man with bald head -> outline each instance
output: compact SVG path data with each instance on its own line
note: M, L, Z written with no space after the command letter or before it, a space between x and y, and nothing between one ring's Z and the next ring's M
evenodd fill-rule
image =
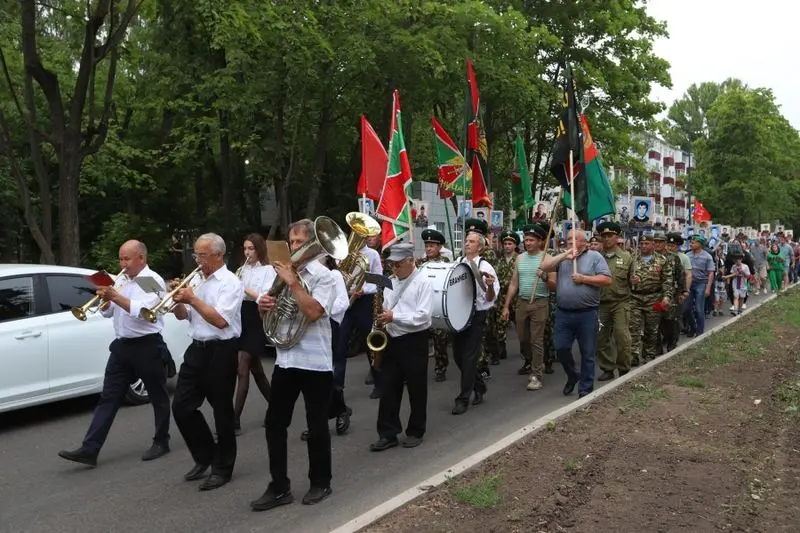
M612 278L607 262L599 252L588 249L585 232L570 230L566 241L567 250L559 255L545 257L540 267L543 272L557 271L556 305L554 333L555 347L558 357L567 376L567 381L563 390L564 396L572 393L576 384L579 388L579 398L593 392L599 322L600 288L612 285ZM577 339L581 355L581 364L580 373L576 372L572 349L572 344Z
M155 416L155 434L152 445L142 456L142 460L146 461L158 458L169 452L170 407L166 384L168 365L174 364L161 335L164 323L160 314L155 324L139 317L142 308L155 306L160 300L159 294L146 292L135 282L135 278L153 278L163 291L165 287L164 280L147 266L147 249L143 242L131 240L124 243L119 249L119 261L122 272L112 287L98 287L97 293L107 304L100 308L104 317L113 319L116 338L109 347L110 355L105 372L102 394L81 447L76 450L58 452L62 458L90 466L96 466L99 452L105 441L117 412L131 383L140 378L149 393Z

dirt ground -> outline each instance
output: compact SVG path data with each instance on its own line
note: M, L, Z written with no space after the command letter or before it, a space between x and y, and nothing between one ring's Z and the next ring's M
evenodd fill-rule
M570 417L549 424L545 430L530 437L362 530L366 532L458 532L467 531L494 532L644 532L711 531L800 532L800 328L800 294L793 290L745 317L734 325Z

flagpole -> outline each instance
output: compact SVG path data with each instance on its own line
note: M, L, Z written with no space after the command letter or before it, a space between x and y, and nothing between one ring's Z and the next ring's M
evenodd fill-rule
M469 77L468 72L468 58L465 57L465 72L467 75L467 89L465 92L465 124L464 129L465 133L464 140L464 170L462 174L463 185L462 192L462 204L464 207L464 214L462 217L461 249L462 257L464 254L464 249L463 245L466 235L466 196L467 174L470 168L469 161L469 123L468 118L471 110Z
M554 232L554 226L558 208L563 197L564 190L562 187L558 197L558 198L555 204L551 215L550 224L545 242L545 247L543 251L545 255L549 247L550 239ZM529 303L533 303L535 292L538 286L538 283L541 278L537 276L534 283ZM544 262L544 256L541 261Z
M444 206L449 237L450 243L451 248L455 249L454 246L453 230L450 219L447 198L443 198ZM440 190L441 192L441 185Z
M569 156L570 178L571 212L571 222L573 235L572 242L572 247L574 251L577 248L576 241L576 235L575 214L576 202L574 190L574 171L573 152L570 148ZM577 273L577 256L573 258L573 274Z

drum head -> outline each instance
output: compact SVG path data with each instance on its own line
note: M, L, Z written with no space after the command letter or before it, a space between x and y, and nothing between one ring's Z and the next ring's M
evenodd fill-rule
M450 329L459 332L466 328L471 321L475 310L475 282L473 273L467 265L462 263L455 263L451 268L444 288L443 301L443 315Z

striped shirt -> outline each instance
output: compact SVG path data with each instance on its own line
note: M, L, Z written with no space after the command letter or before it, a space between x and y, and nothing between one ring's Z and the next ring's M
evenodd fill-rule
M537 275L537 270L539 269L544 253L540 252L535 255L528 253L522 254L518 263L519 298L530 300L534 284L536 284L536 298L541 298L548 297L550 293L546 283L542 278L536 283Z

